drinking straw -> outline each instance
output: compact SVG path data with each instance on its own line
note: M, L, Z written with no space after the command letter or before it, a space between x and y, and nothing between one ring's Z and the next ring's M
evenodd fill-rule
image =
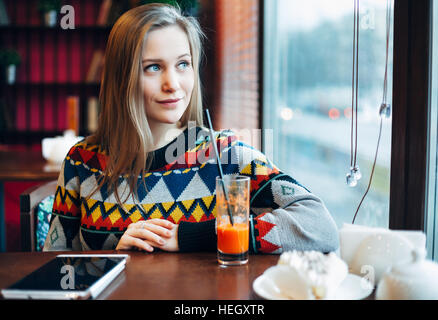
M212 143L215 152L217 163L218 169L220 176L221 180L221 183L226 200L227 207L228 213L230 219L231 225L234 225L234 223L231 211L229 205L229 201L227 192L225 187L223 171L222 170L221 163L218 152L213 130L211 121L208 109L205 109L205 114L207 119L210 132L211 143Z

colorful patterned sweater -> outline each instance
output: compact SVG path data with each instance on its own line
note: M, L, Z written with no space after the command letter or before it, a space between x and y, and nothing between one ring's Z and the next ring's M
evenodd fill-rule
M130 223L155 218L166 219L178 225L178 242L180 251L216 251L217 241L215 229L216 204L215 197L215 179L219 174L208 130L200 127L190 127L170 143L154 152L154 161L149 171L145 176L146 190L140 176L138 182L138 199L130 197L123 204L124 210L117 203L114 193L109 194L105 185L90 198L86 199L94 188L105 167L107 156L97 145L88 145L85 140L72 147L63 163L58 182L49 230L43 250L113 250ZM322 201L290 176L280 171L263 153L240 141L232 131L226 130L215 134L224 175L245 175L250 177L250 250L255 253L279 253L289 250L318 250L324 252L336 251L339 245L337 227ZM119 193L124 200L129 189L126 179L119 177Z

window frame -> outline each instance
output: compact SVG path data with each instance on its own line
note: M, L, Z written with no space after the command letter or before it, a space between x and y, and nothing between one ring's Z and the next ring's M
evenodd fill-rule
M428 158L428 126L431 108L430 99L431 53L430 55L431 16L432 0L418 1L411 0L407 1L395 0L394 8L393 96L391 168L389 229L418 230L426 231L427 216L426 212L427 204Z

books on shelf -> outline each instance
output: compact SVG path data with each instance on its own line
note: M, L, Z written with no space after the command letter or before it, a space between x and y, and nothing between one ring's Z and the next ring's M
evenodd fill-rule
M112 6L112 0L103 0L100 7L99 12L99 13L96 24L99 26L106 26L108 22L108 18L110 10Z
M98 122L98 115L99 109L98 98L96 97L90 97L89 99L88 97L87 114L87 129L89 133L93 133L97 130Z
M3 99L0 99L0 130L8 130L13 129L14 124L13 115L9 106Z
M103 68L104 56L104 52L101 50L95 50L87 73L85 81L88 83L92 83L99 82L100 80Z
M79 97L77 96L68 96L67 99L67 108L66 112L67 122L67 129L69 130L73 130L78 137L79 133Z
M0 0L0 25L9 25L9 18L7 12L7 10L5 4L3 0Z

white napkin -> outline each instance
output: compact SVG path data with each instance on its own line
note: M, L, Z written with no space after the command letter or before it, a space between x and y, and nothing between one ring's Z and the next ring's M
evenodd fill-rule
M339 232L340 236L340 254L342 259L348 264L350 272L361 276L368 276L368 279L376 285L385 271L393 265L405 262L411 260L411 253L414 248L425 249L426 241L425 234L421 231L390 230L383 228L375 228L364 226L344 224Z
M63 136L57 136L53 138L46 138L42 139L42 152L43 158L51 163L56 164L61 164L71 147L78 142L83 139L83 137L75 135L74 131L70 130L66 130Z

